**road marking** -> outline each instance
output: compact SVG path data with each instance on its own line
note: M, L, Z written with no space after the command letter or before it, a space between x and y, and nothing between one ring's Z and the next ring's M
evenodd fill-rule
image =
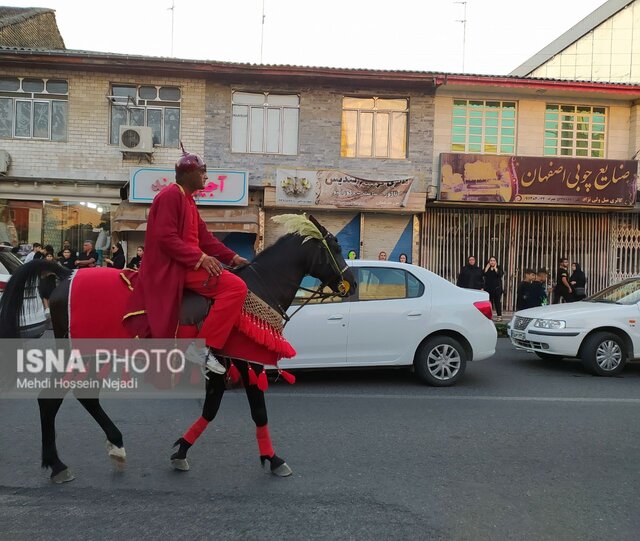
M270 392L266 395L270 398L274 397L283 398L305 398L334 399L338 398L345 399L356 399L361 398L378 400L383 399L424 400L448 400L471 401L504 401L527 402L539 402L582 403L606 403L621 404L640 405L640 398L614 398L574 397L550 397L528 396L502 396L480 395L412 395L382 394L352 393L304 393Z

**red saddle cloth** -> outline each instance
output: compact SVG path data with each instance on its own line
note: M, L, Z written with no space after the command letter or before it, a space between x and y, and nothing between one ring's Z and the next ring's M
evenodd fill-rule
M69 298L69 337L77 339L116 338L121 339L132 338L122 323L128 301L137 279L137 271L108 268L79 269L72 277ZM295 350L283 336L253 316L243 311L222 351L222 355L233 358L266 365L276 365L280 359L296 356ZM198 327L180 324L176 338L194 338L198 333Z

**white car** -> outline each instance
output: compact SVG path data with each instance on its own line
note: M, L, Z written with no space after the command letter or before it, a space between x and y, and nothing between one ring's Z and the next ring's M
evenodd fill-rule
M347 262L356 276L358 286L355 295L345 299L337 297L307 304L290 320L285 329L285 335L297 351L297 357L279 362L282 368L319 368L391 366L413 366L419 377L426 383L437 386L449 386L457 382L464 373L467 361L486 359L495 353L497 338L496 328L491 319L491 306L486 292L462 289L421 267L397 262L383 261L352 260ZM301 289L288 313L292 314L310 293ZM308 276L303 283L303 287L317 287L318 281Z
M588 371L601 376L612 376L621 372L627 361L640 358L640 276L623 281L579 302L545 306L523 310L515 313L507 328L512 344L518 349L534 353L543 359L561 359L565 357L579 357Z
M42 336L48 325L42 301L36 290L34 294L25 298L23 309L20 320L20 329L21 337L26 338L36 338ZM12 252L10 246L0 245L0 298L5 287L12 274L23 264Z

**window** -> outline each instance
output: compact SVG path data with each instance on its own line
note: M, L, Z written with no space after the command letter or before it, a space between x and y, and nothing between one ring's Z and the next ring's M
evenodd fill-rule
M452 137L451 151L456 152L462 152L492 154L515 154L516 112L516 102L456 99L453 102Z
M307 304L319 304L338 303L343 302L344 297L337 296L333 296L328 298L315 298L310 301L307 301ZM293 302L292 305L302 305L308 298L312 296L311 292L302 289L298 289ZM301 286L307 289L317 289L320 284L320 280L316 278L306 275L302 281ZM333 293L330 287L325 287L323 290L324 293Z
M406 158L407 150L408 99L391 99L374 97L370 98L344 97L343 102L341 143L341 157L387 158L402 159Z
M248 153L262 153L290 155L297 155L298 148L299 96L263 93L232 92L232 102L231 152Z
M152 128L154 146L178 147L180 139L180 116L181 90L176 87L168 87L144 85L126 85L112 84L109 98L111 102L110 144L119 144L120 127L124 125L139 126L147 126Z
M55 141L67 141L68 90L68 82L64 80L14 77L0 77L0 138L14 138L37 139Z
M393 299L414 298L422 296L424 292L424 285L415 276L408 272L401 269L378 267L363 267L358 269L358 283L357 290L360 301Z
M545 117L544 154L550 156L572 156L581 157L604 158L605 152L606 108L599 107L551 104L546 104Z

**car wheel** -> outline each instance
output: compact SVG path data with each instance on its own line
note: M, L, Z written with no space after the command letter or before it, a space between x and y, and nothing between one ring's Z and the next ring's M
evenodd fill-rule
M563 360L565 357L562 355L552 354L541 352L535 352L536 355L541 359L547 361L556 361Z
M442 387L454 385L462 376L465 370L468 356L466 351L459 341L447 336L435 336L430 338L424 343L419 348L414 362L417 374L424 383L434 386Z
M588 371L599 376L614 376L620 373L623 369L627 361L627 354L624 342L620 337L612 333L606 332L599 332L588 337L583 344L581 350L581 359L583 364Z

